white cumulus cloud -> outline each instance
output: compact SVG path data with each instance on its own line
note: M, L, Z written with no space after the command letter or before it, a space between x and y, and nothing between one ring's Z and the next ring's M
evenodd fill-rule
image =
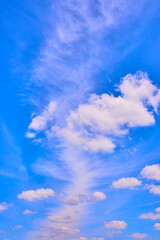
M33 117L31 122L28 127L28 131L29 130L26 134L26 137L30 138L34 138L36 135L36 133L35 132L31 132L32 130L35 131L40 131L44 130L47 126L47 123L52 120L53 120L54 117L53 114L55 112L56 108L56 103L55 101L51 101L44 111L39 115L38 115L35 117Z
M140 181L136 178L132 177L129 177L125 178L120 178L119 180L115 181L113 181L112 186L114 188L118 189L122 188L123 189L127 188L131 189L133 188L141 185L141 181Z
M114 231L106 233L106 236L111 237L113 237L122 233L121 231Z
M106 228L121 229L126 229L126 228L128 224L124 221L115 220L117 221L106 222L104 223L105 227Z
M45 189L41 188L43 189L32 190L24 191L20 194L18 195L18 199L23 199L29 201L33 201L37 200L48 199L49 197L53 197L55 194L55 192L51 189Z
M2 202L1 204L0 202L0 212L7 210L11 205L12 207L12 204L7 204L6 202Z
M160 214L155 214L151 212L147 213L145 213L140 215L140 218L143 219L149 219L153 220L160 219Z
M154 229L158 231L160 231L160 223L155 223L154 225Z
M146 167L142 169L141 174L144 178L151 179L155 180L160 181L160 164L153 164L155 165L146 166Z
M156 195L160 195L160 185L155 185L152 184L147 186L149 189L150 193L152 193Z
M69 240L87 240L89 239L85 237L81 237L79 238L73 238Z
M159 207L155 209L155 211L160 213L160 207Z
M89 240L104 240L104 238L92 238Z
M38 212L34 211L32 211L27 209L23 211L23 215L36 214Z
M89 150L95 152L101 151L104 152L113 152L116 145L115 143L116 137L121 136L126 134L130 128L136 127L149 126L155 123L153 112L149 110L150 105L156 111L158 105L160 101L160 93L156 86L154 86L146 74L142 72L139 72L135 74L129 74L124 78L119 87L120 95L117 97L110 95L106 93L101 95L92 94L89 99L87 103L79 105L77 109L71 112L67 119L67 126L61 129L55 126L52 129L55 133L64 138L68 142L74 145L81 145L85 150Z
M87 196L83 194L78 194L80 195L69 195L64 198L63 197L63 202L70 205L76 205L81 203L87 200L89 198Z
M11 229L14 230L19 229L24 227L22 225L18 225L13 228Z
M93 195L93 200L96 201L101 201L105 199L106 199L106 195L102 192L94 192Z
M135 233L129 236L136 239L142 239L148 236L147 234Z

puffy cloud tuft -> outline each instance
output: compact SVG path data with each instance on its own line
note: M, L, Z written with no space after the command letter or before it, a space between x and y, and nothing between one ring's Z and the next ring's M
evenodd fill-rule
M135 233L129 236L136 239L142 239L148 236L147 234Z
M160 223L155 223L154 225L154 229L158 231L160 231Z
M22 225L18 225L13 228L11 229L14 230L19 229L24 227Z
M122 233L121 231L114 231L106 233L106 236L111 237L113 237Z
M160 219L160 214L155 214L151 212L147 213L145 213L140 215L140 218L143 219L149 219L153 220Z
M122 188L123 189L127 188L131 189L133 188L141 185L141 180L140 182L137 178L131 177L127 177L129 178L120 178L119 180L115 181L113 181L112 186L114 188L118 189Z
M141 174L144 178L151 179L155 180L160 181L160 164L153 164L155 165L146 166L146 167L142 169Z
M6 202L2 202L1 204L0 202L0 212L7 210L11 205L12 207L12 204L7 204Z
M85 237L81 237L79 238L73 238L69 240L87 240L89 239Z
M156 195L160 195L160 185L151 185L153 184L149 185L148 184L147 188L151 189L149 190L151 194L152 193Z
M159 213L160 213L160 207L158 207L158 209L157 207L155 211Z
M106 199L106 195L102 192L94 192L93 195L93 200L96 201L101 201L105 199Z
M89 240L104 240L104 238L92 238Z
M78 194L80 195L69 195L63 199L63 202L70 205L77 205L87 200L88 199L86 195L82 194Z
M23 215L36 214L38 212L34 211L32 211L27 209L23 211Z
M31 131L41 131L45 129L46 129L47 125L49 121L53 120L54 117L53 114L55 112L56 108L56 103L55 101L51 101L44 111L39 115L35 117L33 117L31 122L28 128L29 131L26 133L26 137L30 138L34 138L36 135L36 133Z
M74 145L80 145L86 150L96 152L100 151L109 153L114 151L116 138L126 134L130 128L136 127L149 126L154 124L155 122L153 111L150 111L150 105L156 111L160 101L160 91L152 83L146 74L141 72L137 72L136 74L129 74L124 78L119 87L120 93L118 97L113 96L106 93L101 95L92 94L89 99L87 103L79 105L77 109L71 112L67 119L67 126L61 129L55 125L52 129L57 135L64 138L68 142Z
M20 194L18 195L18 199L23 199L29 201L33 201L37 200L48 199L49 197L53 197L55 194L55 192L51 189L45 189L41 188L43 189L32 190L24 191Z
M121 229L126 229L126 228L128 224L124 221L115 220L117 221L106 222L104 223L105 227L106 228Z

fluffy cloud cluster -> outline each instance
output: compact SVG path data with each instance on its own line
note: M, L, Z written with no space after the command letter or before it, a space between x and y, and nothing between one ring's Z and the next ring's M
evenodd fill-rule
M160 195L160 185L156 185L150 184L152 185L148 185L147 188L149 188L150 193L152 193L156 195Z
M47 126L47 123L52 120L53 120L54 117L53 114L55 112L56 108L56 103L55 101L51 101L44 111L39 115L35 117L33 117L31 122L28 128L29 131L26 133L26 137L30 138L34 138L36 134L37 130L38 131L44 130ZM35 132L30 132L33 130Z
M148 234L135 233L130 236L131 237L137 239L142 239L148 236L146 235Z
M111 237L113 237L122 233L121 231L114 231L106 233L106 236Z
M53 131L62 136L70 143L74 145L82 145L85 150L90 150L96 152L101 151L108 152L112 152L115 147L114 139L119 136L124 135L128 132L128 129L133 127L148 126L152 125L156 122L154 121L153 111L148 110L150 105L156 111L159 104L160 98L160 91L152 83L149 79L147 75L141 72L134 75L130 74L124 77L119 87L121 94L117 97L107 94L97 95L95 94L91 95L88 103L79 105L77 110L71 112L67 120L67 125L65 128L61 129L57 127L53 127ZM110 137L112 134L112 138Z
M95 191L91 197L89 196L87 196L83 194L73 195L69 195L63 198L63 202L70 205L77 205L86 201L88 202L91 201L102 201L106 199L106 195L102 192L100 192L96 191L96 193Z
M69 240L89 240L88 238L84 237L79 237L81 238L73 238ZM90 240L100 240L104 240L104 238L91 238Z
M13 228L11 229L14 230L19 229L24 227L22 225L18 225Z
M52 197L56 194L55 193L52 189L45 189L41 188L43 189L32 190L24 191L20 194L18 196L19 199L23 199L29 201L33 201L37 200L48 199L50 197Z
M89 240L104 240L104 238L92 238Z
M155 209L155 211L160 213L160 207L159 207Z
M7 204L6 202L2 202L0 205L0 212L7 210L11 205L12 207L12 204Z
M105 224L104 222L105 228L110 228L113 229L111 228L116 229L126 229L127 225L128 225L125 221L121 221L117 220L118 221L105 222Z
M158 231L160 231L160 223L155 223L154 225L154 229Z
M141 174L144 178L151 179L155 180L160 181L160 164L153 164L155 165L146 166L146 167L142 169Z
M148 212L150 213L145 213L141 215L140 216L141 219L148 219L155 220L160 219L160 208L157 208L155 209L156 213Z
M145 213L140 215L140 218L143 219L149 219L153 220L160 219L160 214L155 214L151 212L149 213Z
M102 192L94 192L93 195L93 200L96 201L101 201L106 199L106 195Z
M23 211L23 215L36 214L38 212L34 211L32 211L27 209Z
M129 178L120 178L119 180L115 181L113 181L112 186L113 188L120 189L120 188L124 189L128 188L131 189L133 188L141 185L141 180L140 182L137 178L131 177L127 177Z
M69 240L87 240L89 239L85 237L81 237L79 238L73 238Z
M87 200L89 198L87 196L83 194L78 194L80 195L68 195L68 196L63 198L63 202L70 205L76 205L81 203Z

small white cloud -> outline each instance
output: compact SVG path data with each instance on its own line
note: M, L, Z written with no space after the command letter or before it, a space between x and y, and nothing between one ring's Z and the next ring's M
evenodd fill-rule
M60 228L56 228L55 231L60 234L60 233L65 234L71 234L75 235L80 233L80 230L78 229L70 229L66 227L62 227Z
M18 225L13 228L11 229L13 230L23 228L23 226L22 225Z
M160 185L150 185L146 186L151 190L149 190L151 194L152 193L156 195L160 195Z
M74 219L69 216L62 217L60 216L48 216L48 219L56 223L72 223L76 222L76 219Z
M79 238L73 238L69 240L87 240L89 239L85 237L81 237Z
M155 223L154 225L154 229L158 231L160 231L160 223Z
M36 134L32 132L27 132L25 135L25 137L32 139L33 138L37 135Z
M153 220L160 219L160 214L155 214L151 212L147 213L145 213L140 215L140 218L143 219L149 219Z
M92 238L89 240L104 240L104 238Z
M153 164L155 165L146 166L146 167L142 169L141 174L144 178L151 179L155 180L160 181L160 164Z
M63 197L63 202L70 205L77 205L87 200L87 196L82 194L78 194L80 195L70 195L64 198Z
M25 215L34 214L38 213L36 211L32 211L27 209L23 211L24 216Z
M147 100L148 103L154 107L155 111L156 111L160 101L159 89L154 85L152 83L149 79L146 73L140 72L139 73L132 75L133 74L129 74L123 78L123 81L121 85L120 84L120 89L125 98L134 102L140 102L138 101L144 102L142 101Z
M115 220L117 221L106 222L104 223L105 227L106 228L121 229L126 229L126 228L128 224L124 221Z
M20 194L18 195L18 199L23 199L27 201L33 201L37 200L48 199L49 197L53 197L55 194L55 192L51 189L45 189L41 188L43 189L32 190L24 191Z
M142 239L148 236L147 234L135 233L129 236L136 239Z
M131 189L141 185L142 182L140 181L136 178L132 177L127 177L129 178L120 178L119 180L115 181L113 181L112 186L113 188L120 189L127 189L127 188Z
M114 231L106 233L106 236L109 237L113 237L122 233L121 231Z
M160 207L159 207L154 210L159 213L160 213Z
M105 199L106 199L106 195L102 192L94 192L93 195L93 200L97 201L101 201Z
M11 205L12 207L12 204L7 204L6 202L2 202L1 204L0 202L0 212L7 210Z
M53 113L55 112L56 108L56 103L55 101L51 101L44 111L39 115L33 118L31 123L30 124L28 128L29 130L33 130L37 131L44 130L46 127L49 120L50 122L53 118ZM28 132L27 134L27 138L29 136L31 137L32 135L33 134Z

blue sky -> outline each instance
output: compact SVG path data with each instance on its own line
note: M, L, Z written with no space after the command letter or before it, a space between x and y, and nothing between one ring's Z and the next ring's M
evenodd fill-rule
M30 1L11 0L0 2L1 31L0 46L1 81L0 142L0 154L1 158L0 167L0 239L5 240L54 240L99 240L160 239L160 163L159 159L160 111L160 70L159 66L160 58L159 50L160 34L160 2L156 0L152 2L148 0L137 1L117 0L40 0Z

